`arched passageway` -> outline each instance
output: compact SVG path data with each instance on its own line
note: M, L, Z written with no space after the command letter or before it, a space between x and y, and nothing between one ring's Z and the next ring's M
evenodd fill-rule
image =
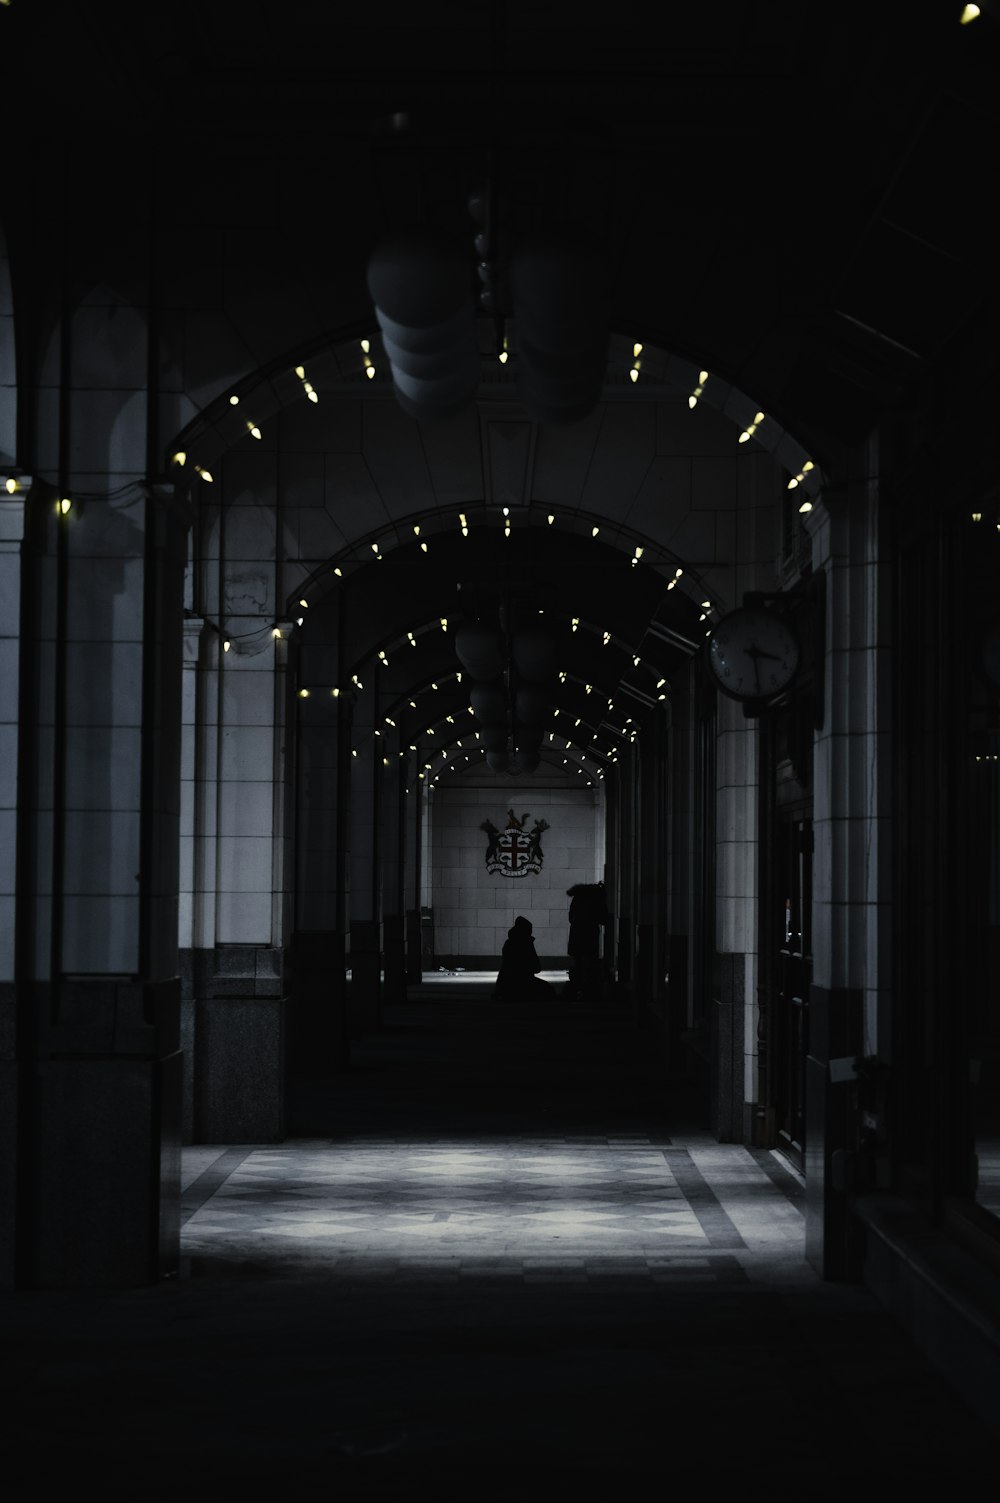
M0 6L10 119L5 264L0 266L0 683L0 1113L0 1255L8 1280L35 1286L134 1287L178 1274L181 1157L208 1149L205 1214L232 1210L288 1134L311 1127L333 1148L341 1105L365 1121L364 1063L395 1042L409 1082L442 1090L446 1011L406 1035L429 977L492 957L509 918L530 910L544 962L566 961L566 887L604 875L599 1041L640 1046L627 1071L668 1105L683 1084L703 1130L735 1173L804 1179L806 1265L828 1280L866 1280L982 1413L1000 1367L990 1281L997 1265L997 548L992 428L997 346L983 145L995 132L996 21L986 6L908 12L905 39L892 9L689 7L651 35L643 8L616 16L496 4L453 19L386 3L376 23L316 5L237 16L226 0L133 8ZM417 244L451 239L459 306L428 310ZM455 643L470 616L504 639L476 694ZM761 619L794 643L787 680L764 683ZM517 652L540 622L555 625L550 683ZM372 268L387 244L406 247L403 307ZM427 327L457 335L462 358L445 370L422 344ZM726 670L745 604L758 608L735 686ZM260 1197L295 1200L316 1166L303 1162ZM529 1036L557 1077L562 1019ZM677 1175L662 1152L656 1192L669 1204ZM924 1430L906 1437L910 1456L932 1461Z

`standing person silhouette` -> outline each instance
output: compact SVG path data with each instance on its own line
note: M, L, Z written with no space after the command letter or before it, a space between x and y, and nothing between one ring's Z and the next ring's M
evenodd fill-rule
M527 1002L549 998L553 995L552 988L536 974L542 969L537 956L530 920L519 915L510 929L502 950L501 964L496 982L496 995L498 999L511 1002Z
M569 974L565 995L583 1001L600 1001L603 980L600 956L600 929L608 920L604 883L591 884L577 884L566 891L571 900L569 908L569 936L567 950L570 959Z

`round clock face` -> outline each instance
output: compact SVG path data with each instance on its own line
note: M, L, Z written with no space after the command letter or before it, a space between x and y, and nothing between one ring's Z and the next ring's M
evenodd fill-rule
M734 611L722 619L713 630L707 641L707 658L709 669L718 687L729 696L740 700L766 699L786 688L795 675L799 660L799 646L793 627L782 617L761 607L745 607Z

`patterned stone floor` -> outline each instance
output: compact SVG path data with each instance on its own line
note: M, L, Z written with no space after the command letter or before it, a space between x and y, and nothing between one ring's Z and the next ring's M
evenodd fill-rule
M273 1264L364 1278L424 1279L497 1278L580 1283L618 1279L713 1281L758 1275L774 1278L776 1253L794 1277L803 1253L802 1180L776 1156L731 1145L696 1148L656 1145L637 1135L629 1138L552 1139L494 1142L307 1141L278 1147L186 1150L183 1252L203 1274L213 1263Z
M185 1150L181 1276L144 1289L0 1295L10 1386L4 1479L19 1500L61 1487L67 1470L102 1497L142 1500L484 1498L546 1500L560 1493L633 1499L673 1491L769 1498L781 1487L818 1499L883 1499L887 1492L983 1483L994 1476L996 1442L861 1286L823 1284L803 1259L803 1181L775 1154L717 1143L705 1129L702 1091L667 1074L658 1033L623 1009L499 1008L482 985L425 986L420 1000L389 1010L380 1034L357 1042L349 1071L293 1081L285 1143L201 1146Z

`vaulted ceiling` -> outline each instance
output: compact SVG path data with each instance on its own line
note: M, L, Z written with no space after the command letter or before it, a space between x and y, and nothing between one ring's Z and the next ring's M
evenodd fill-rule
M993 318L991 149L997 138L997 19L987 5L974 25L959 25L962 6L721 3L669 6L654 25L644 3L598 9L530 0L365 7L315 3L190 0L127 6L91 0L35 5L17 2L2 13L10 232L16 255L48 257L64 204L104 266L133 234L162 236L164 276L192 237L227 286L203 288L206 306L220 290L229 303L260 304L247 362L294 347L304 334L371 321L364 269L373 242L387 229L423 221L470 237L467 193L492 171L509 228L573 224L600 237L610 277L613 328L660 343L752 394L811 450L864 431L886 407L908 404L938 370L958 424L992 374L975 338L984 318Z
M167 462L172 444L235 455L248 399L292 433L300 361L345 411L390 400L383 365L366 395L358 341L378 337L366 271L372 249L387 233L424 225L468 246L470 288L477 288L471 194L490 185L501 240L554 229L600 246L612 339L605 391L591 419L563 427L532 427L517 410L517 390L495 365L473 419L422 433L393 406L381 474L357 470L370 495L338 513L314 566L391 537L399 588L370 621L370 585L353 586L356 659L455 609L458 585L483 593L530 581L533 606L590 623L567 644L567 684L605 681L611 699L632 676L643 693L676 670L699 630L699 590L666 595L673 558L697 559L698 542L669 534L661 504L643 499L651 472L700 450L721 455L718 424L681 431L685 372L711 371L716 406L738 425L761 406L768 424L755 438L791 473L809 455L820 471L882 418L932 416L913 456L913 476L945 476L955 498L996 487L988 443L997 393L995 277L991 238L1000 20L987 5L973 25L960 25L962 6L731 3L593 8L535 0L364 6L193 0L123 6L93 0L17 3L0 10L5 76L8 196L2 212L20 298L19 365L40 380L47 334L62 300L101 282L150 310L176 403L162 406L148 448ZM526 508L505 558L467 546L454 526L466 499L493 532L505 484ZM636 570L623 544L656 536L662 555ZM627 366L634 341L658 355L631 388ZM451 528L423 559L412 525ZM340 442L345 491L364 445ZM511 308L501 280L493 324L499 340ZM668 623L681 642L655 634L680 599L683 618ZM614 536L591 537L590 519L612 519ZM480 330L483 361L492 336L489 318ZM564 712L582 710L566 687ZM253 461L266 465L270 433ZM706 574L708 596L725 592Z

